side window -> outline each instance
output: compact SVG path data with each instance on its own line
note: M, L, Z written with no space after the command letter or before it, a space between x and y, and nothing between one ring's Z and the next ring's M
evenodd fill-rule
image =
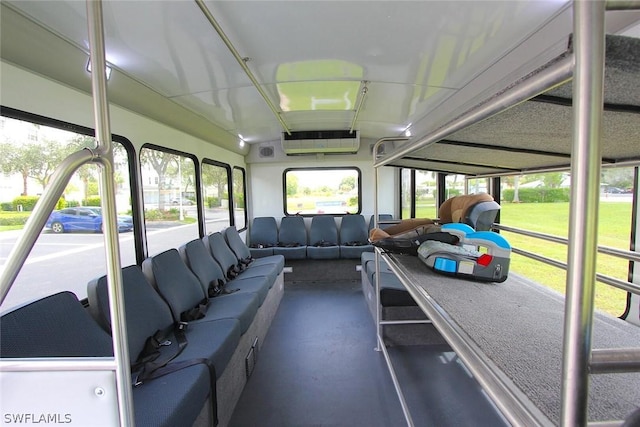
M450 174L446 176L445 182L446 190L445 200L458 195L465 194L465 176L456 174Z
M489 178L473 178L467 180L468 194L489 193Z
M241 230L246 229L246 213L245 202L246 198L245 195L246 183L245 170L238 167L234 167L233 172L233 211L236 229Z
M293 168L285 170L283 176L284 210L287 215L299 214L304 215L330 214L335 215L350 213L361 213L361 171L356 168Z
M87 297L87 282L106 274L104 239L102 232L101 197L99 193L99 167L94 164L88 164L79 168L71 178L15 281L0 309L4 311L22 303L62 291L71 291L81 299ZM6 259L39 198L49 183L56 167L70 154L86 147L95 147L96 143L93 137L81 132L91 132L87 129L43 118L34 117L35 122L3 116L4 129L0 134L0 222L2 237L0 241L0 259ZM123 138L116 137L113 145L115 185L121 260L122 266L136 263L134 243L132 236L131 197L129 170L130 159L125 144L130 144Z
M230 174L230 167L213 161L205 160L202 165L202 190L205 207L205 229L207 234L219 231L230 225L230 209L229 196Z
M199 237L198 225L195 169L194 159L183 154L166 150L153 146L143 146L140 153L141 171L148 253L151 256L171 248L175 248L191 240Z
M403 168L400 173L400 177L401 183L400 182L401 190L400 200L401 206L401 218L405 219L407 218L411 218L412 212L412 207L414 202L414 198L412 192L413 177L412 170Z
M435 218L439 215L436 209L436 197L437 193L436 174L433 172L411 169L401 169L401 196L402 218Z

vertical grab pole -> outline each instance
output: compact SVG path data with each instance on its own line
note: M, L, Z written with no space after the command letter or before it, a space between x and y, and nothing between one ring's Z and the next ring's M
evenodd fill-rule
M87 17L92 69L91 75L96 136L100 165L100 190L103 215L103 225L110 308L114 354L116 365L116 382L119 411L119 420L122 427L135 426L132 399L130 363L128 353L123 292L115 199L114 173L109 111L107 95L105 50L101 0L87 0Z
M574 0L574 47L576 60L573 84L573 138L571 171L572 185L570 214L566 302L564 326L561 426L577 426L586 425L588 420L587 410L589 386L589 373L588 368L591 350L592 327L597 247L597 234L600 172L601 168L601 151L600 142L602 123L605 39L604 30L605 1Z
M409 137L386 137L380 139L374 144L372 152L374 167L374 195L373 199L374 211L374 228L379 228L379 223L378 194L379 172L379 167L375 166L377 158L378 147L387 141L407 141ZM376 330L377 338L376 351L381 351L380 344L382 338L381 314L380 293L380 282L379 284L380 272L379 268L380 260L380 255L378 251L374 249L375 257L375 267L376 279L374 284L376 295Z

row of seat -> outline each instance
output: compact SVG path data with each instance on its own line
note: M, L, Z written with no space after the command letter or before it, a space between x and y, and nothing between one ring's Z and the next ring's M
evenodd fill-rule
M369 231L372 225L368 227L363 216L358 214L350 214L342 217L338 228L335 218L327 215L313 216L308 232L302 216L286 216L281 219L279 228L274 217L257 217L253 220L249 232L249 240L252 254L255 258L277 254L283 255L287 259L331 259L346 258L359 259L363 252L373 252L373 247L368 243Z
M227 425L282 297L284 257L279 254L252 261L249 250L233 226L220 233L215 233L146 259L141 266L134 265L122 268L122 276L129 356L132 364L132 390L136 425L162 426ZM3 358L62 357L105 357L113 355L107 277L103 276L88 284L89 311L85 309L73 293L63 292L34 302L3 315L0 323L2 339L0 354Z

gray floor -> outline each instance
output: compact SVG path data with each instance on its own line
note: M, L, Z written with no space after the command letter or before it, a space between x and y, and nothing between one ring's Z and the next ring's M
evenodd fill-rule
M287 427L292 426L352 426L391 427L407 425L382 354L375 351L375 330L360 288L360 275L355 270L356 261L336 261L288 262L287 266L293 266L293 273L285 274L285 292L282 302L261 350L256 367L246 386L232 418L231 426ZM389 349L416 426L502 426L504 422L455 355L447 346L402 346Z

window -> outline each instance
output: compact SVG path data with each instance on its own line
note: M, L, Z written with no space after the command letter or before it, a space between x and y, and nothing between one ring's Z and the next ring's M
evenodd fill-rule
M79 168L71 178L60 199L9 292L0 310L5 311L25 302L63 291L71 291L81 299L87 296L87 282L106 274L106 264L99 189L99 169L97 165L88 164ZM15 243L24 223L31 214L36 202L51 178L52 173L66 156L85 147L96 147L95 139L87 134L90 130L40 117L29 115L29 121L3 116L4 128L0 138L0 162L6 174L2 181L2 189L0 218L12 218L13 225L1 225L0 258L6 259ZM116 137L113 148L116 206L118 217L121 265L130 265L136 262L130 201L129 152L126 147L132 151L130 143L123 138ZM7 109L13 117L28 117L23 113ZM40 135L37 141L31 140L30 135Z
M176 248L190 240L199 238L196 187L195 164L194 159L181 153L161 149L160 147L145 146L141 149L140 156L142 182L149 182L145 177L152 176L154 184L148 184L143 186L144 211L147 237L148 255L152 256L170 248Z
M437 186L435 173L420 170L406 169L401 169L401 190L402 218L437 218L438 214L436 208L436 192Z
M235 222L234 224L237 230L242 230L246 228L245 190L246 186L245 172L243 168L234 167L233 172L233 211Z
M489 178L473 178L467 180L467 193L470 194L489 193Z
M205 229L207 234L219 231L230 225L229 195L230 175L230 166L208 160L205 160L202 165L202 190L204 198L205 211Z
M284 208L286 215L300 214L305 215L329 214L336 215L350 213L361 213L361 174L358 168L318 168L306 169L286 169L283 176Z

